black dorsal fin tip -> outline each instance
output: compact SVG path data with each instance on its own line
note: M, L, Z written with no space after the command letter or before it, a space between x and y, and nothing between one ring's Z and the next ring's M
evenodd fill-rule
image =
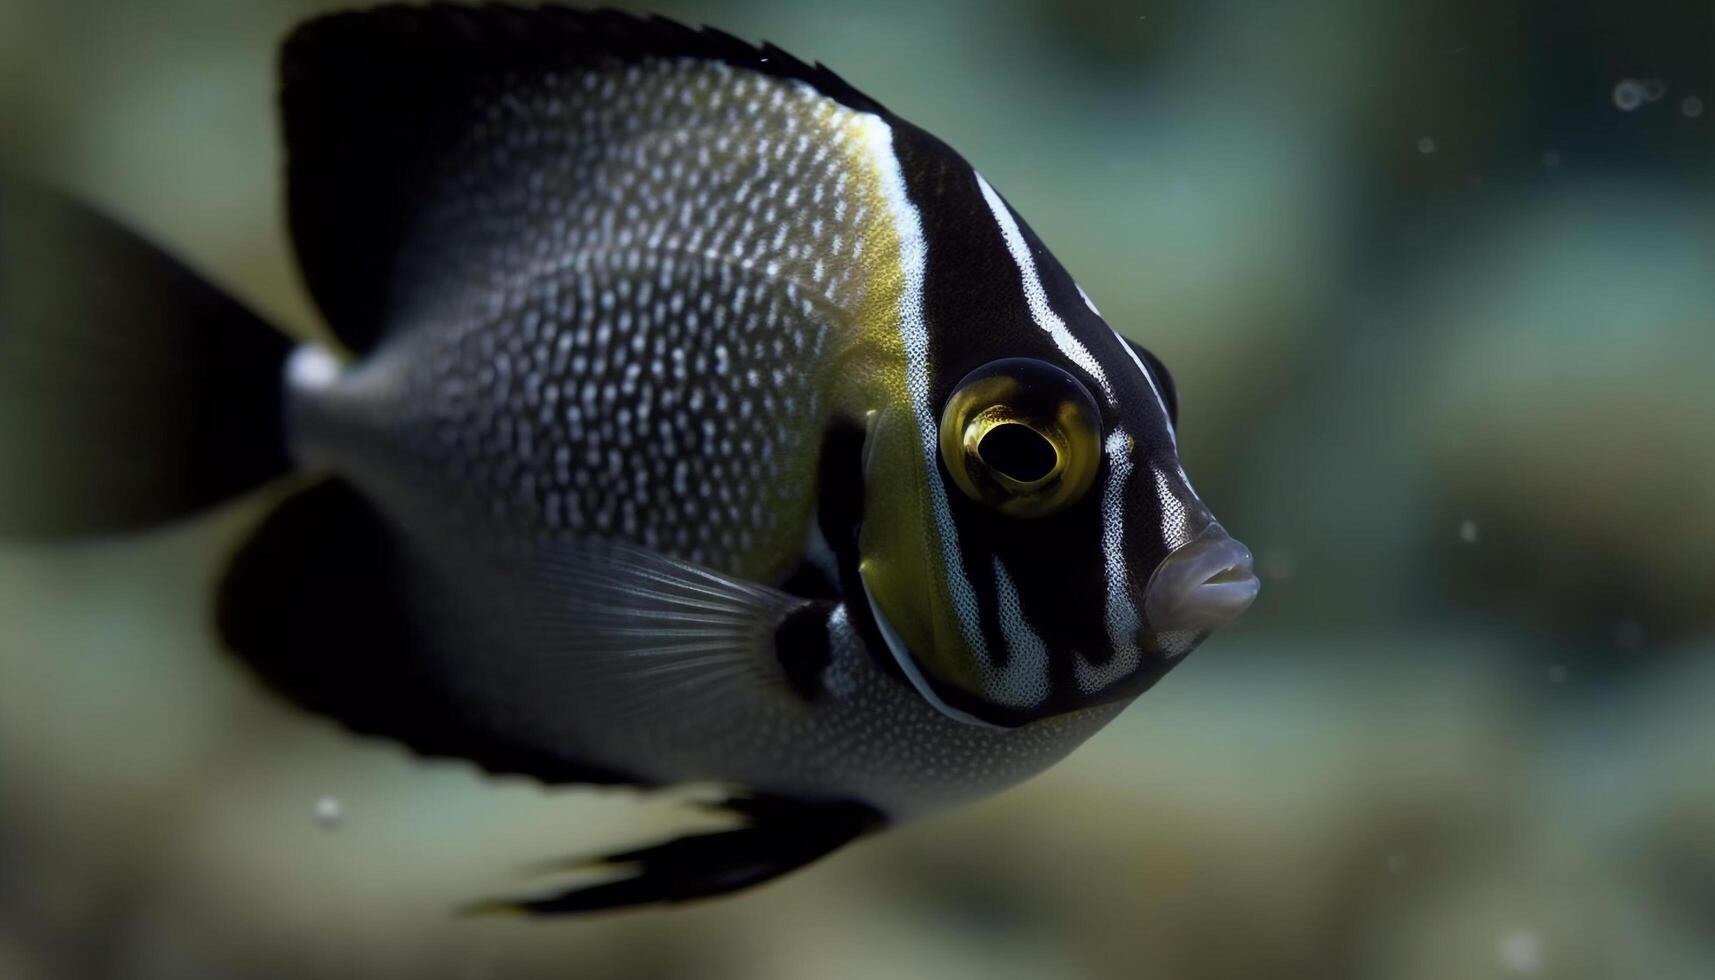
M479 4L436 3L422 6L393 4L363 10L334 12L303 23L289 36L283 48L282 77L288 85L332 73L343 77L376 71L379 45L404 43L418 49L413 61L438 53L502 64L509 58L552 57L575 63L579 55L616 57L624 60L684 57L711 60L781 78L803 81L824 95L855 110L885 114L885 108L819 63L808 63L770 43L754 44L712 27L691 27L663 16L604 8L589 10L554 5L527 7L504 3Z

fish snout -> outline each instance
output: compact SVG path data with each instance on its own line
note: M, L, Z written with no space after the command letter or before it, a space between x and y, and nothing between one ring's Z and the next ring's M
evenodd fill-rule
M1254 571L1252 555L1247 547L1231 537L1218 525L1213 525L1196 539L1169 554L1152 574L1145 593L1144 610L1150 629L1159 632L1182 630L1208 631L1229 623L1247 610L1259 593L1260 583Z

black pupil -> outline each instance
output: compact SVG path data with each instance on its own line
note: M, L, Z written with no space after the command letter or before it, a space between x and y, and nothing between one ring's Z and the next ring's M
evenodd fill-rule
M993 469L1018 482L1029 483L1042 479L1052 473L1057 462L1057 455L1052 443L1025 424L1006 423L994 427L984 434L978 446L978 451L984 463Z

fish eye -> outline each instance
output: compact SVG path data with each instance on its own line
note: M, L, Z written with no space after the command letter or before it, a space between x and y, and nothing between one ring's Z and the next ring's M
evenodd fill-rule
M1100 459L1099 409L1086 388L1068 372L1047 362L1028 358L1007 358L988 363L967 375L955 388L943 410L939 433L940 455L955 483L967 496L1003 514L1023 518L1045 517L1078 502L1090 490Z
M981 438L978 444L978 455L990 468L1020 484L1031 484L1050 476L1058 463L1058 454L1052 442L1027 425L1014 422L1004 422L990 428Z

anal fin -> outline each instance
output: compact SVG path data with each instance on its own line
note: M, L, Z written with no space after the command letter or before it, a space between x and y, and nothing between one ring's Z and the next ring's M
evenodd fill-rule
M740 796L723 801L714 807L741 817L741 824L731 829L682 836L661 843L586 860L562 862L558 866L568 870L603 867L628 869L628 873L536 897L481 902L467 910L473 913L515 913L542 916L577 914L714 897L754 887L804 866L885 825L885 817L871 806L855 801L811 801L772 796Z

